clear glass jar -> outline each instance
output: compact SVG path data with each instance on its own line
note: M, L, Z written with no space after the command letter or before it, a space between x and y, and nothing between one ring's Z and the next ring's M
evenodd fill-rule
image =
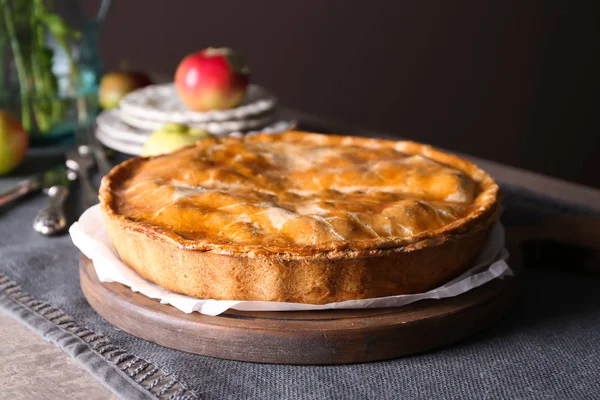
M93 123L98 110L97 94L101 70L100 52L98 42L99 28L108 10L110 0L102 0L97 18L86 18L77 0L50 1L46 0L0 0L0 108L8 110L20 119L30 136L31 146L37 146L72 141L75 133L89 128Z

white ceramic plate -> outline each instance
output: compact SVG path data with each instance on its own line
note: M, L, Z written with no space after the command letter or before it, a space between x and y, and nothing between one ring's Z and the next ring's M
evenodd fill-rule
M98 116L96 120L98 127L111 136L132 142L143 144L151 133L155 130L160 128L163 124L159 122L156 129L144 129L139 127L133 126L125 120L123 118L125 114L116 109L101 112ZM204 129L216 136L224 136L236 132L244 132L252 130L259 130L269 127L274 121L276 115L267 115L262 118L239 121L212 122L194 125L200 128Z
M252 129L257 129L265 126L272 122L274 118L274 113L269 113L258 116L241 120L203 122L189 123L190 126L208 131L212 134L218 136L227 134L233 131L246 131ZM114 127L121 129L124 124L130 128L134 128L147 131L154 131L159 129L166 123L164 122L143 119L118 110L111 110L101 113L98 117L98 124L106 128Z
M123 132L106 130L98 126L95 132L96 137L104 146L123 153L133 155L141 155L144 144L149 135L137 135L131 132ZM253 135L261 133L269 133L273 134L280 133L295 127L296 121L277 121L272 124L261 129L247 132L239 132L241 131L232 132L225 136L233 136L237 137L245 135Z
M167 84L151 85L127 94L120 102L120 108L128 115L142 119L160 122L170 122L187 123L238 120L261 114L273 109L277 103L273 94L258 85L249 85L246 97L240 106L232 109L203 112L196 112L189 109L180 100L173 83Z
M141 155L143 148L143 144L135 143L116 138L112 135L108 134L101 129L96 129L95 134L97 139L105 146L114 150L118 151L122 153L133 155Z
M124 122L119 118L119 114L117 110L108 110L110 111L105 111L99 114L96 120L98 128L108 135L120 140L141 144L143 145L152 132L153 131L136 128L129 125Z

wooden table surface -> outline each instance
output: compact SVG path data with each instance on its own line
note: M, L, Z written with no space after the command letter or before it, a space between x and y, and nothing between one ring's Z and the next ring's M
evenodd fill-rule
M0 312L0 399L38 399L61 398L93 400L100 399L112 399L116 398L102 385L81 368L67 355L51 344L44 341L39 335ZM525 187L534 191L600 211L600 190L569 182L470 156L465 156L503 182ZM330 132L355 134L373 136L374 132L346 126L295 111L285 109L284 113L305 122L312 127L325 129ZM378 134L376 136L393 138L392 135Z
M24 400L45 399L71 399L94 400L117 399L109 390L91 376L63 351L43 339L35 332L25 327L5 314L0 313L0 399Z

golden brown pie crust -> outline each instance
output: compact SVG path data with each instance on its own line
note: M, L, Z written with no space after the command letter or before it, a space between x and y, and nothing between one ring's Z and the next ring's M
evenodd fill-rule
M316 304L427 291L457 276L475 261L497 216L499 187L490 176L470 162L421 144L290 131L283 134L205 140L172 154L151 158L133 158L115 167L102 181L100 199L109 238L123 261L146 278L170 290L200 298L299 302Z

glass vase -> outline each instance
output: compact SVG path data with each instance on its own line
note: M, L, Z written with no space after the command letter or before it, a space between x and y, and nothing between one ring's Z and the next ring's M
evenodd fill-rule
M86 18L77 0L0 0L0 108L7 110L19 118L30 137L30 146L43 146L72 141L76 132L90 129L98 111L97 92L102 69L98 40L99 29L109 7L110 0L103 0L96 18Z

